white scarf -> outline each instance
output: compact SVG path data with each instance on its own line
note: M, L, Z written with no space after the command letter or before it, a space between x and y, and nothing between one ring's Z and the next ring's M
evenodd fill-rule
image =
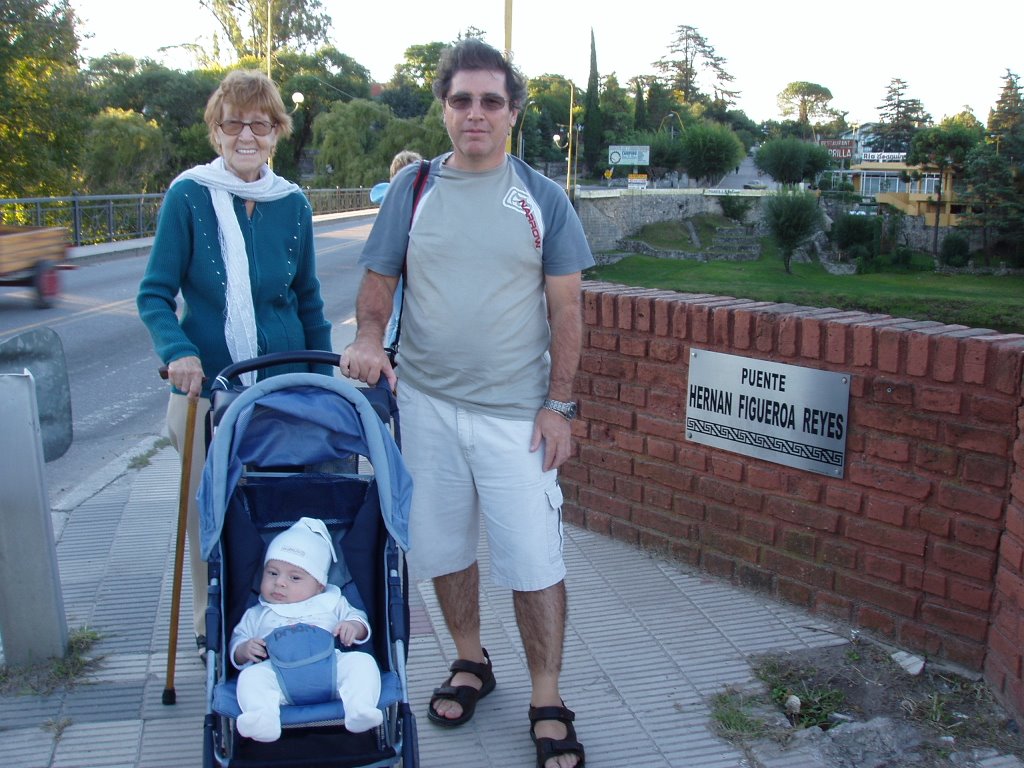
M219 242L226 273L225 338L233 363L253 358L258 354L255 317L249 273L249 264L242 232L231 201L231 195L258 202L270 202L281 199L301 189L297 185L278 176L266 164L261 168L259 180L252 182L246 182L227 169L221 156L208 164L197 166L180 174L171 185L182 179L191 179L209 189L217 219ZM241 375L243 384L250 387L256 380L255 371Z

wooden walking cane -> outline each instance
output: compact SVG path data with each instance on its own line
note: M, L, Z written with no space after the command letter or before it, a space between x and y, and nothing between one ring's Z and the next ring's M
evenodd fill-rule
M176 695L174 687L174 671L175 665L183 564L191 469L197 405L198 399L189 397L187 407L185 441L182 453L182 465L179 492L179 501L171 611L168 646L166 682L162 697L162 704L167 705L176 704Z

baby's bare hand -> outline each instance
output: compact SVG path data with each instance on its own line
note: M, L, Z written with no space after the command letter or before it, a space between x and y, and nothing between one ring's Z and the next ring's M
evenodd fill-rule
M361 623L354 621L342 621L335 628L334 632L343 646L350 646L355 642L365 637L366 633L365 628Z
M261 638L253 638L246 642L244 649L245 661L260 662L266 659L268 655L265 643Z

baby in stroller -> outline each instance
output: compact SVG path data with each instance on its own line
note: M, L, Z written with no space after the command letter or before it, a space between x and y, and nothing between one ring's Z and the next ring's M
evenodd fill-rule
M345 712L345 728L355 734L380 726L384 718L377 705L381 689L380 672L372 655L361 651L343 651L335 647L335 638L347 647L366 642L371 635L365 612L353 607L336 586L327 584L328 573L337 556L324 521L304 516L272 540L265 555L258 604L246 610L232 634L229 650L231 661L240 671L237 687L237 700L242 712L235 723L239 734L260 742L276 741L281 735L281 704L310 704L341 698Z

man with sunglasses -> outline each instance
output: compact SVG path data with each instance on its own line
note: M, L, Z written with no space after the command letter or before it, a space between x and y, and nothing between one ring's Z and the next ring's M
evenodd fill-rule
M484 519L492 582L511 590L532 684L529 718L539 768L570 768L584 764L584 752L559 689L566 614L560 490L556 470L571 454L572 393L581 344L581 271L594 263L580 223L563 189L505 152L506 141L526 95L525 80L497 49L470 37L443 53L433 93L440 99L453 150L432 160L425 183L416 200L417 167L405 168L393 181L360 259L366 269L357 302L358 336L342 357L342 373L373 384L383 375L397 389L403 429L403 454L414 479L409 564L413 578L431 578L458 654L447 680L435 690L426 713L434 724L451 728L471 720L478 702L497 685L489 657L481 643L477 550L480 519ZM404 273L406 288L396 369L391 368L381 343L396 281Z

